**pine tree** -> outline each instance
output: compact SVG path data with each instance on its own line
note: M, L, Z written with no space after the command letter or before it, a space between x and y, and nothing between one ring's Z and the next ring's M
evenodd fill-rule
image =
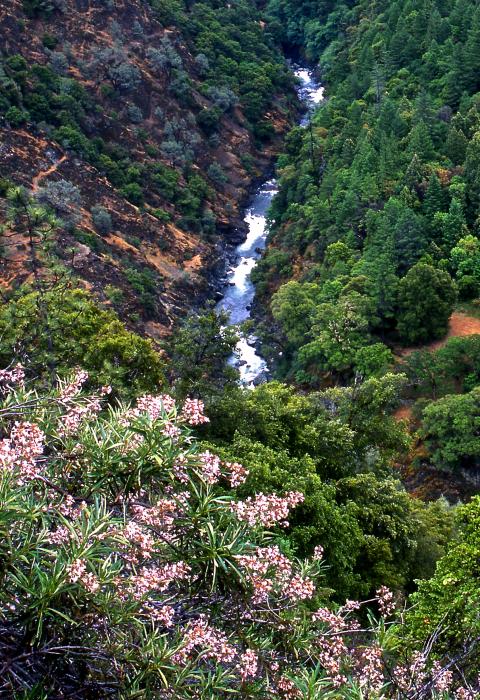
M480 10L478 9L474 13L471 29L469 31L464 53L464 71L467 89L471 92L476 92L480 86Z
M442 238L443 238L442 242L448 252L456 245L459 240L468 234L465 217L462 204L458 199L453 198L450 205L449 211L443 222Z
M431 223L436 213L440 211L445 211L447 204L447 196L436 174L433 174L430 179L425 196L422 209L429 222Z
M465 160L468 141L462 131L460 131L453 127L449 129L445 146L445 152L454 165L461 165Z
M420 120L412 129L409 136L409 151L412 155L415 154L419 157L422 162L427 162L434 156L434 149L433 144L428 127L424 121Z
M464 175L467 186L467 215L470 222L473 222L477 217L480 211L480 131L477 131L468 145L465 163L465 170Z

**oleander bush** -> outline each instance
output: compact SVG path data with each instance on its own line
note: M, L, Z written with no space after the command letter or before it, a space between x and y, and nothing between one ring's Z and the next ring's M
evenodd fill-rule
M133 404L112 403L108 385L88 396L82 389L88 374L79 370L43 396L28 388L23 369L17 365L1 372L0 511L0 693L12 698L211 698L215 697L266 698L474 698L476 691L462 675L461 657L436 659L434 642L442 633L438 629L420 650L400 646L403 615L395 619L393 594L383 586L369 602L346 601L341 607L328 604L329 591L322 587L324 564L321 546L303 563L290 557L281 528L288 528L288 512L304 499L301 493L257 494L241 501L234 492L249 476L241 464L225 462L207 450L202 452L194 436L195 427L207 421L200 399L187 399L178 407L170 396L143 395Z

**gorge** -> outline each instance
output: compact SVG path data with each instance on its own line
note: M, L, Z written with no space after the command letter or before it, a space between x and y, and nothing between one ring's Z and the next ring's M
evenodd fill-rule
M265 247L267 235L267 215L273 199L278 192L276 179L269 179L259 187L247 209L244 220L248 231L246 240L237 247L232 267L228 271L227 285L222 299L216 308L228 312L231 324L239 324L249 319L255 292L254 287L250 279L250 274ZM254 332L239 340L232 363L239 368L241 382L249 387L263 377L267 376L267 363L258 352L257 345L258 340ZM315 70L293 64L292 69L298 81L297 92L302 104L304 113L300 122L303 127L307 125L313 111L323 98L324 90L317 78Z

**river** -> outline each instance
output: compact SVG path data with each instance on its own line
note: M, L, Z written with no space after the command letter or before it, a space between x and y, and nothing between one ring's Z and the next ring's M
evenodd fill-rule
M268 179L259 187L246 211L244 219L248 227L247 239L236 248L235 262L229 270L224 295L217 305L217 309L227 311L230 317L229 324L238 324L249 319L255 292L254 286L250 279L250 274L265 248L267 233L267 213L278 188L276 179ZM240 338L232 363L239 368L241 383L251 387L255 381L268 372L267 363L258 352L256 335L252 334L245 338ZM307 108L307 112L302 117L299 125L306 126L309 120L309 115L323 99L324 89L315 78L314 72L304 67L294 66L294 72L300 81L298 92L300 98Z

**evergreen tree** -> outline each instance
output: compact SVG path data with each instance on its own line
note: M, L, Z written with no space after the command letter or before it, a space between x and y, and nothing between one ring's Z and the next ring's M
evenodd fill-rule
M417 263L400 282L398 288L398 301L397 330L402 340L408 343L415 344L442 337L447 331L449 318L456 300L456 293L455 286L449 274L424 263Z
M458 130L453 126L449 129L445 146L445 152L454 165L462 165L465 159L468 141L462 131Z
M464 175L467 186L467 203L468 207L467 212L470 222L474 221L478 215L480 210L480 131L474 134L469 144L467 150Z

